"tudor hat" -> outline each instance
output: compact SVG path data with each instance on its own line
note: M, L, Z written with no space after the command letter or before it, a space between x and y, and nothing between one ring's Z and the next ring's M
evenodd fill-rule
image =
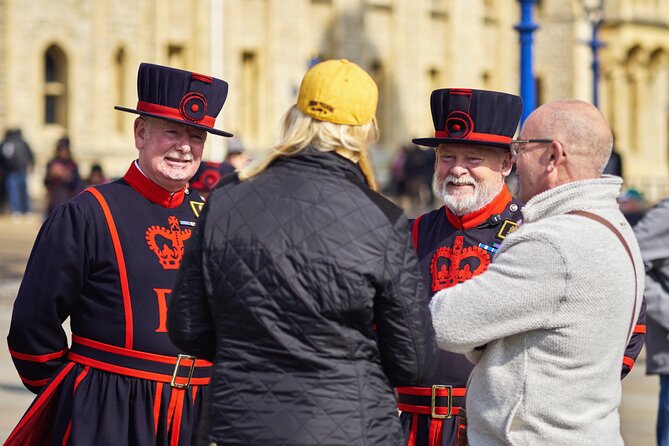
M324 61L314 66L307 72L302 80L298 94L297 107L301 112L317 120L356 126L366 124L374 118L378 100L378 88L373 79L361 68L356 64L345 59Z
M435 131L434 137L428 138L417 138L412 140L415 144L432 147L436 147L440 144L461 144L482 145L510 149L510 142L516 131L518 126L523 107L522 98L515 95L494 91L467 89L439 89L432 92L430 100L431 110Z
M118 110L164 119L202 129L210 133L223 136L232 137L231 133L214 128L216 118L225 103L228 91L228 84L223 80L192 72L148 63L140 63L137 80L138 92L138 101L136 109L117 106L113 107Z

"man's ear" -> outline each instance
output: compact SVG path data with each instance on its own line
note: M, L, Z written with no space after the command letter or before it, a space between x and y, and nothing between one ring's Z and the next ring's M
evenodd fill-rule
M547 170L551 171L556 169L566 161L566 155L563 146L559 141L555 140L550 144L550 148L548 153L549 157L549 161L547 165Z
M134 129L135 145L138 150L141 150L144 146L148 137L148 124L146 120L139 117L134 120Z
M502 163L500 171L504 177L508 176L511 172L513 165L512 156L510 151L505 151L502 158Z

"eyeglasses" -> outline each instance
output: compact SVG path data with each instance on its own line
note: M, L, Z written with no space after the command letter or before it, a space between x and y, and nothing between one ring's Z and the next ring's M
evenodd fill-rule
M517 157L521 151L525 150L529 144L537 143L540 144L550 144L555 140L544 138L538 139L524 139L512 140L510 143L510 150L513 157Z

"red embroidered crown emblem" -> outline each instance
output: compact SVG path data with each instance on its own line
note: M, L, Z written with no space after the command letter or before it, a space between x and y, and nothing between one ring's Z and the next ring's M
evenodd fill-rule
M477 246L463 247L464 243L464 237L458 235L455 239L453 247L441 247L436 250L431 262L430 268L432 279L432 291L436 292L442 289L454 286L486 271L491 261L490 256L485 250Z
M179 224L178 219L171 215L168 219L169 229L155 225L148 228L146 232L146 239L149 247L157 256L162 268L166 270L173 269L178 269L184 253L184 241L190 238L191 234L191 229L181 230ZM158 248L161 243L162 247Z

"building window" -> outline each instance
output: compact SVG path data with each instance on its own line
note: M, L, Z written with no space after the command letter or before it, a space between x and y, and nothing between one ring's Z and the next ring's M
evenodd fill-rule
M184 69L186 68L185 53L183 46L173 44L168 46L167 50L168 54L168 65L175 68Z
M259 87L259 66L257 54L251 51L244 51L242 54L242 83L241 87L242 94L241 103L243 124L242 125L242 135L244 139L255 141L259 135L260 108Z
M379 143L385 147L391 138L392 134L392 120L390 102L390 92L387 91L388 85L386 78L387 74L382 61L377 59L371 61L369 68L369 73L377 85L378 91L378 98L376 115L378 126L380 130L380 136Z
M52 45L46 51L44 57L44 123L60 125L66 128L67 124L67 62L65 54L58 46Z
M127 101L126 92L126 65L127 67L125 50L121 47L116 53L114 60L115 90L115 104L123 106L129 105ZM116 129L119 133L123 133L125 130L125 124L127 121L127 114L121 113L115 113L116 121Z
M544 81L542 77L537 76L534 78L535 88L535 101L536 99L535 107L539 107L539 106L544 104L545 98L545 88Z

